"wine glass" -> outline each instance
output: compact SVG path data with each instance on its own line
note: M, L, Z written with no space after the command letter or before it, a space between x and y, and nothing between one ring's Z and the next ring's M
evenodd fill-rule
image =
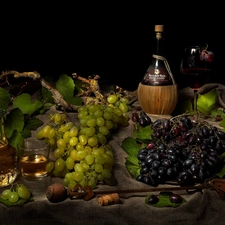
M212 70L212 65L214 58L214 53L211 51L207 50L208 46L204 47L205 46L189 46L184 50L183 55L181 61L180 68L182 83L186 86L188 86L193 89L194 92L193 109L194 112L197 112L197 105L198 91L200 87L207 83L211 74Z

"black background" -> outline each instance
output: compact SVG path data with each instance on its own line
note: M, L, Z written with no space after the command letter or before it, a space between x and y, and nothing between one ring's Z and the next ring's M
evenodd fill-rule
M2 5L0 14L1 36L0 53L1 57L0 70L17 70L21 72L37 70L43 76L49 75L56 77L62 74L70 75L75 72L79 75L85 77L96 74L100 75L102 81L109 80L128 90L135 90L149 65L154 48L154 24L164 24L166 37L166 56L174 76L178 83L180 83L179 74L180 57L184 48L188 45L208 44L210 50L214 52L216 56L215 69L210 81L223 83L223 58L224 46L222 16L220 4L208 4L204 1L197 6L192 1L181 5L161 2L144 4L133 3L122 1L118 3L114 1L101 2L87 1L80 3L66 1L57 3L22 3Z

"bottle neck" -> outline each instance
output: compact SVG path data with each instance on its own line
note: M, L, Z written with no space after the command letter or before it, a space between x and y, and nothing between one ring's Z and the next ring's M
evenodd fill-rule
M164 53L165 55L164 48L164 40L163 33L161 32L156 32L156 45L155 54L161 56L165 57L163 56L165 56Z

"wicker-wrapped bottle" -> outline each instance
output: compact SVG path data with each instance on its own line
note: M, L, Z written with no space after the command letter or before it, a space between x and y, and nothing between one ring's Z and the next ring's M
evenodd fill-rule
M146 72L142 80L138 86L138 100L142 110L149 114L164 115L171 115L176 106L178 99L178 87L175 81L168 62L164 55L164 25L155 25L156 43L156 48L155 52L152 56L151 63Z

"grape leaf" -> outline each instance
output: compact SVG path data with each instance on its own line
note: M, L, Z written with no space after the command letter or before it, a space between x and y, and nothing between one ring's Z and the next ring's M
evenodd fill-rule
M43 123L44 122L37 118L30 118L32 119L28 120L24 127L23 132L23 137L26 138L30 137L31 135L31 130L34 130L41 126Z
M33 202L34 200L32 197L26 200L27 199L21 199L21 198L15 203L13 203L8 200L6 200L0 197L0 203L1 203L8 207L17 206L21 206L29 202Z
M130 155L137 156L138 152L140 149L141 148L140 145L138 145L135 139L131 137L129 137L125 138L122 142L122 145L121 146L125 151L128 155Z
M143 127L138 124L137 123L137 128L134 130L133 135L134 138L143 142L145 142L151 140L152 138L151 139L152 130L150 126L147 126Z
M0 111L4 110L7 111L10 101L11 103L11 99L10 95L4 88L0 87Z
M7 115L4 126L5 132L5 134L8 140L10 138L14 130L16 130L21 133L22 133L24 126L24 116L21 110L17 108L12 110L7 114Z
M147 195L145 199L145 203L154 207L159 207L159 208L171 206L169 207L177 207L187 202L184 198L181 199L183 199L181 203L172 203L169 198L170 195L174 193L172 192L160 192L158 197L159 199L159 201L155 204L150 204L148 203L148 199L151 195L152 194Z
M30 94L24 93L22 93L22 94L16 97L13 102L13 108L19 108L23 113L24 114L32 115L34 113L44 105L38 100L31 101L31 97Z
M56 87L57 89L61 94L65 100L70 99L74 97L74 93L75 85L73 79L67 75L63 74L64 75L61 75L56 83Z
M198 94L197 105L198 111L206 115L210 114L212 110L216 103L217 97L217 93L216 89L214 89L210 91L205 94L201 95L202 94Z
M8 138L8 140L11 146L13 146L17 151L17 156L19 157L21 156L21 152L19 152L18 148L18 144L22 142L24 138L21 133L21 132L16 131L18 130L14 130L10 138Z

